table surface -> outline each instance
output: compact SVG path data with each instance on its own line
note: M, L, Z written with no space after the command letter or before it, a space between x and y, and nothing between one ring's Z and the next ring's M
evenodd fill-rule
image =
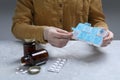
M62 48L58 48L54 47L49 44L43 45L41 46L48 50L49 54L49 58L48 62L44 65L41 66L41 72L35 75L23 74L20 74L22 73L16 74L16 68L20 66L20 59L22 55L23 57L23 46L21 42L19 41L0 41L0 79L3 80L43 80L120 80L120 62L119 64L120 58L120 41L118 40L114 40L109 46L105 47L99 47L101 48L94 47L83 42L79 41L68 41L70 42L66 46ZM55 62L57 58L66 58L67 60L67 62L59 73L55 73L49 72L47 71L50 66Z

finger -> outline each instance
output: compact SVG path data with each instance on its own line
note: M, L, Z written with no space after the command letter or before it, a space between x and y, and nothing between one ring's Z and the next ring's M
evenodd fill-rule
M108 46L110 43L111 42L102 44L102 47Z
M108 30L108 35L103 39L106 40L112 40L114 35L113 34L112 32Z
M108 45L106 42L103 42L101 46L104 47Z
M64 33L60 33L58 31L55 35L56 38L63 39L71 39L72 35L72 33L66 33L68 34Z
M102 47L104 47L112 43L111 42L109 39L109 41L105 41L102 43Z
M66 46L66 45L68 41L69 40L63 40L65 41L61 41L58 43L58 47L62 47Z
M102 47L106 47L108 45L103 44L105 45L100 46Z
M68 34L69 32L65 30L57 28L57 30L56 28L57 32L61 33L65 33Z
M64 39L64 35L67 36L65 35L72 37L72 32L69 32L65 30L57 28L57 32L61 33L62 34L61 38L62 36ZM66 38L66 37L65 36L65 38ZM68 36L68 38L69 38L69 37Z
M51 42L52 45L56 47L59 47L60 48L65 46L69 40L65 39L53 39L55 40Z

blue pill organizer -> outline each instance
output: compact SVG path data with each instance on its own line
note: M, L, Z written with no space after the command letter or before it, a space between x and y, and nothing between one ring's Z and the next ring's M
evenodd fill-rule
M74 39L83 41L93 45L99 47L102 45L103 39L107 34L107 31L105 29L98 27L92 27L90 23L80 23L74 28L72 28L73 32L73 35Z

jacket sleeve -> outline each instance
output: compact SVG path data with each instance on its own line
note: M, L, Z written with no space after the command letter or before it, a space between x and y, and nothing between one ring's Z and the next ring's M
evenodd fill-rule
M34 11L33 7L33 3L32 0L17 0L17 2L14 16L13 17L12 32L16 38L23 40L26 39L34 39L39 42L44 43L46 42L43 37L43 29L47 26L39 26L33 25L33 14L34 16L33 11Z
M105 21L105 17L102 9L102 4L101 0L89 0L91 1L90 4L89 12L89 16L88 20L89 18L88 22L89 22L94 26L103 27L107 29L108 27Z

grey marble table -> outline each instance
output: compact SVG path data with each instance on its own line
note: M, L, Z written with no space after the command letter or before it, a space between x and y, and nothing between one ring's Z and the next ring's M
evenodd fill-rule
M23 54L23 47L21 42L19 41L0 41L0 80L120 80L120 40L114 40L110 45L106 47L98 48L91 46L83 42L77 41L70 41L65 47L61 48L57 48L50 45L51 44L42 45L42 47L46 48L48 51L50 56L48 62L44 65L41 66L41 70L39 74L34 75L24 74L16 74L16 68L20 66L20 58ZM67 60L67 62L59 73L55 73L49 72L47 70L56 60L58 58L66 58Z

